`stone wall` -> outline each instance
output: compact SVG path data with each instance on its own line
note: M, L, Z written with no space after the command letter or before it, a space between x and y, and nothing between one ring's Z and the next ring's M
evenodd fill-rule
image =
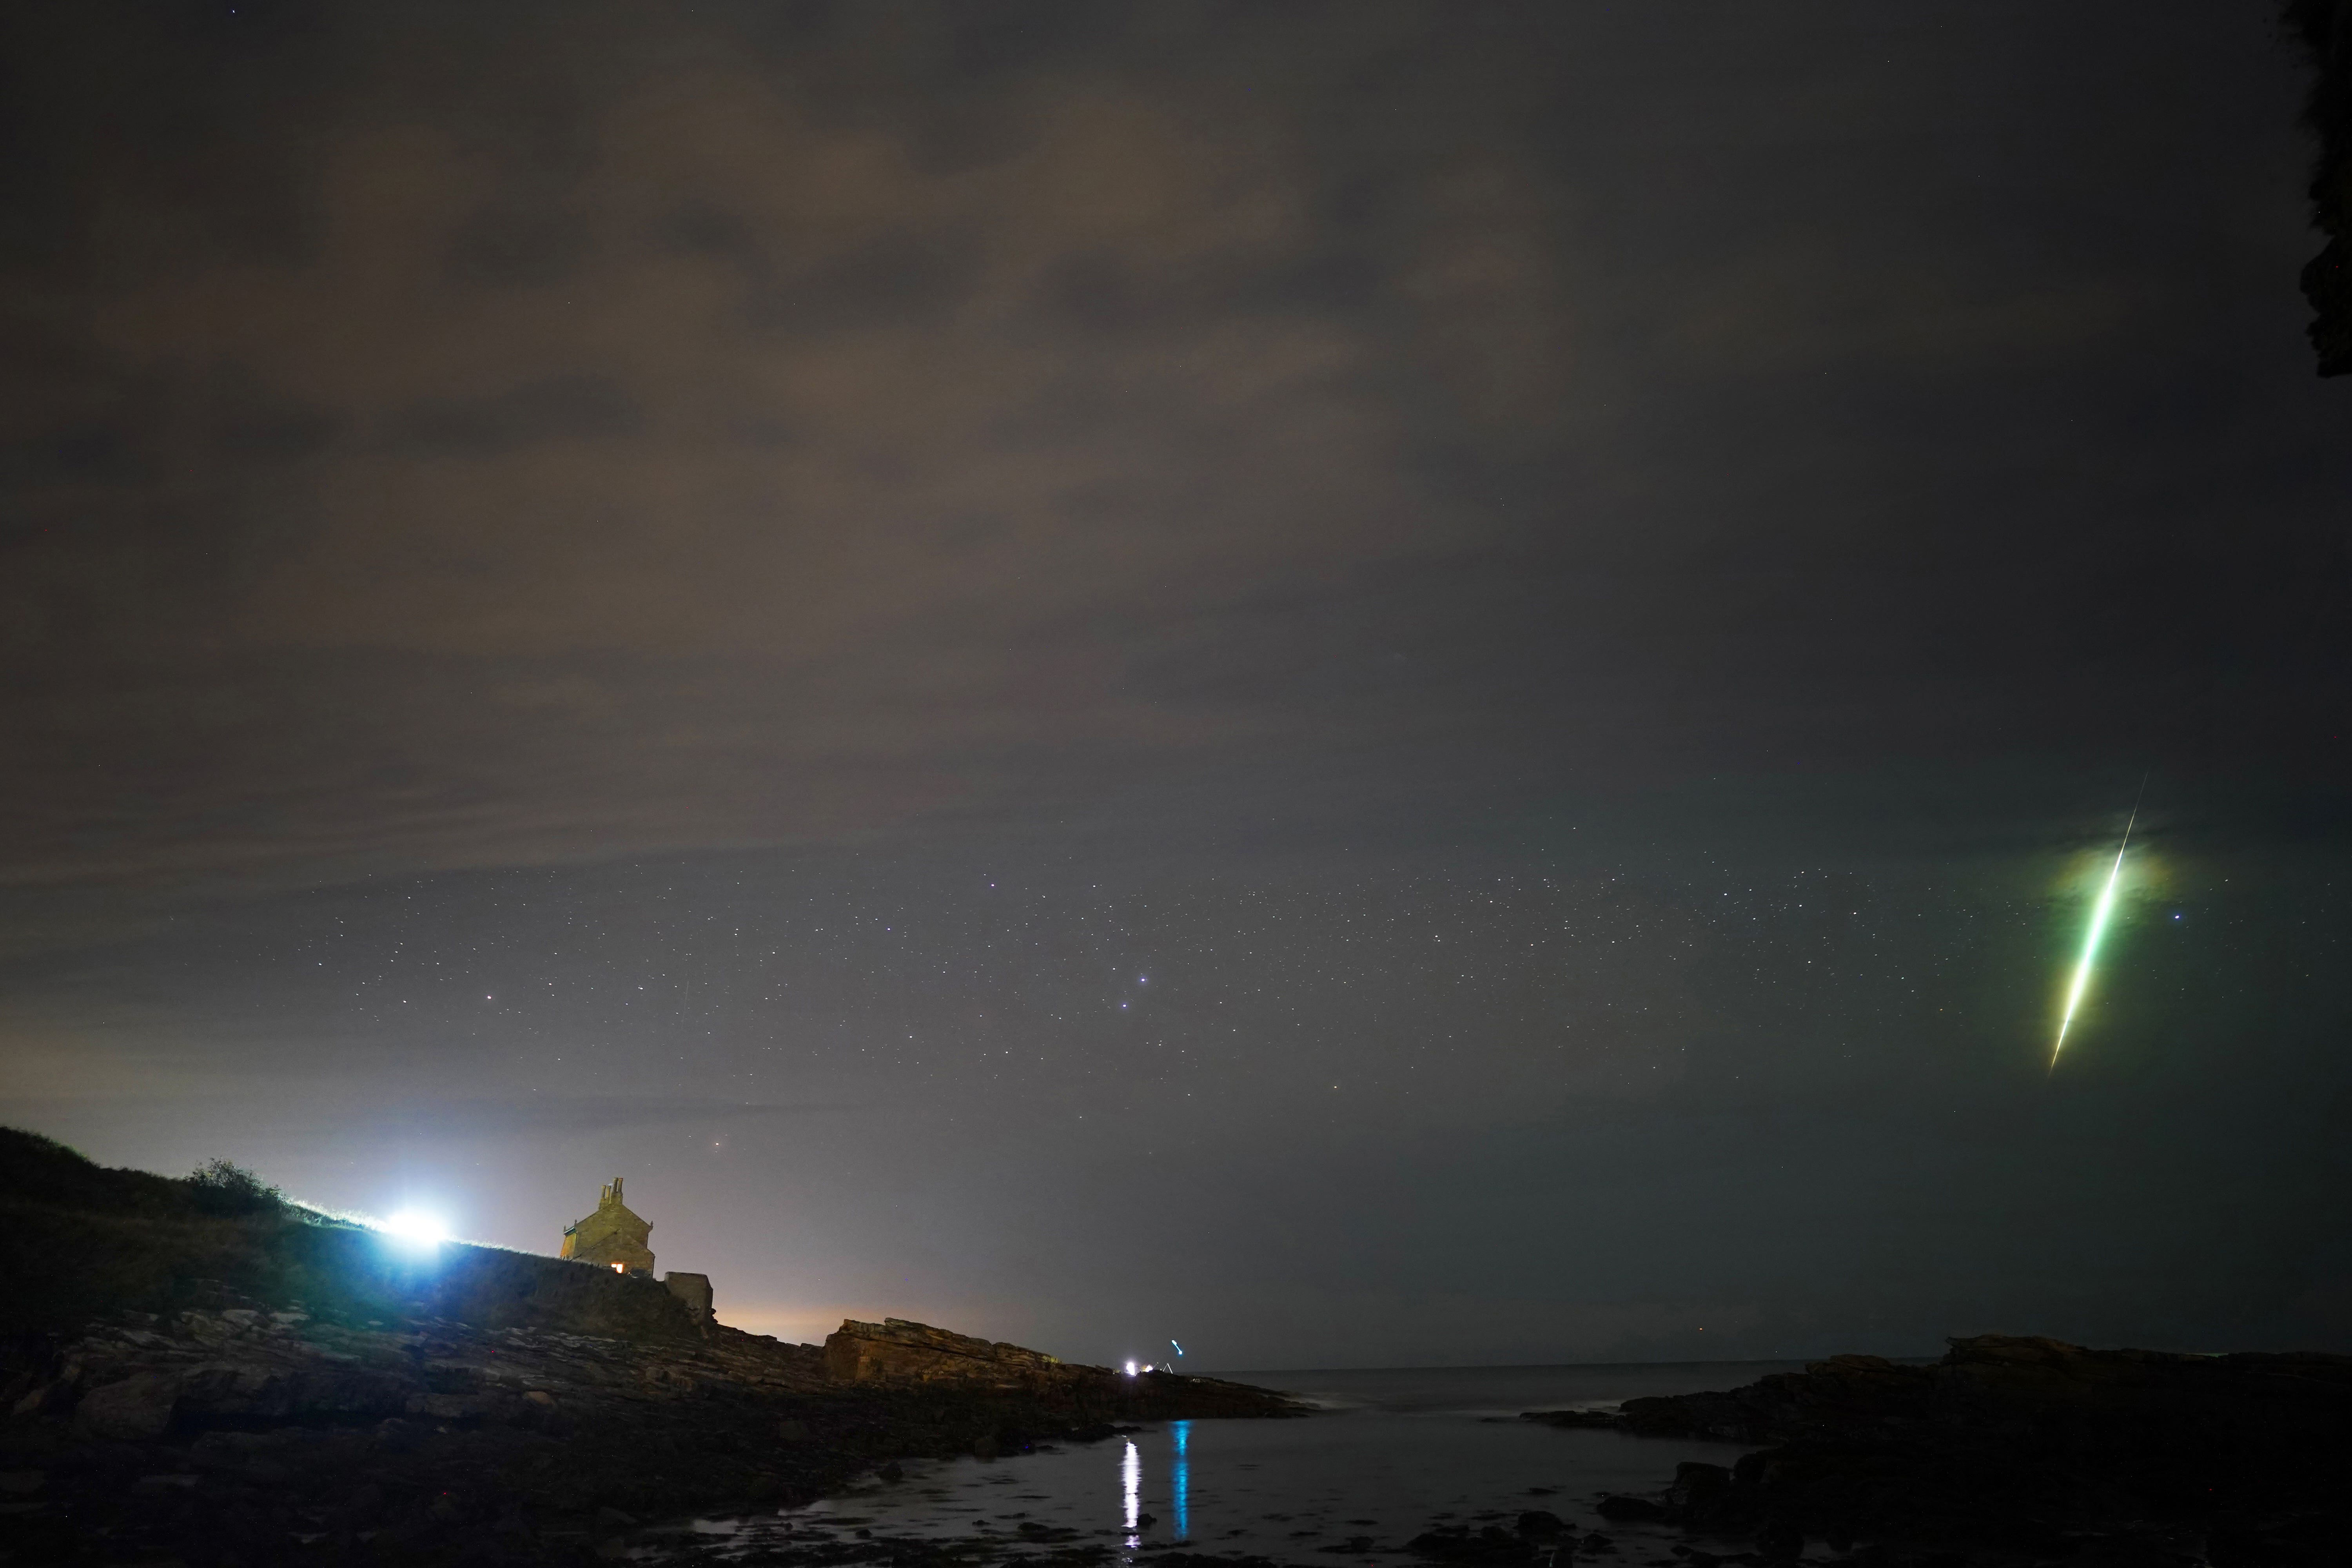
M681 1300L698 1323L707 1324L713 1321L713 1289L709 1278L703 1274L673 1271L664 1276L663 1286Z
M701 1321L679 1296L654 1280L597 1265L470 1245L444 1245L432 1258L405 1261L389 1254L371 1237L352 1247L354 1272L378 1270L387 1285L431 1315L489 1329L529 1328L643 1342L677 1342L699 1337Z

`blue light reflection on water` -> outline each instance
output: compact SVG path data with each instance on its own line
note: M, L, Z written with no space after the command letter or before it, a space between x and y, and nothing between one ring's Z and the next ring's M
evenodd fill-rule
M1175 1539L1183 1540L1190 1538L1190 1464L1188 1451L1192 1423L1188 1419L1170 1423L1169 1431L1171 1442L1171 1482L1172 1523Z

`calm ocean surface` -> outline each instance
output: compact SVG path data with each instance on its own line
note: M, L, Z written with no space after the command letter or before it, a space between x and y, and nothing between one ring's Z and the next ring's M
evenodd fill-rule
M870 1483L815 1506L757 1518L697 1521L706 1544L729 1535L746 1548L872 1531L873 1535L1001 1541L1007 1557L1056 1542L1106 1543L1139 1561L1181 1542L1200 1552L1258 1553L1286 1562L1391 1565L1412 1562L1403 1544L1435 1523L1510 1523L1524 1509L1549 1508L1580 1531L1600 1529L1627 1548L1622 1562L1660 1557L1681 1532L1602 1522L1591 1508L1601 1492L1657 1490L1685 1458L1729 1464L1738 1446L1629 1437L1616 1432L1554 1429L1512 1419L1521 1411L1611 1404L1629 1397L1732 1387L1802 1363L1776 1362L1320 1372L1240 1371L1217 1374L1291 1392L1318 1405L1322 1414L1300 1420L1199 1420L1157 1424L1130 1436L1007 1458L908 1462L903 1480Z

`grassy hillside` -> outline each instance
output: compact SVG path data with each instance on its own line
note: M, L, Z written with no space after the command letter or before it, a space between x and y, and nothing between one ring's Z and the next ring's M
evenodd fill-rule
M320 1320L353 1325L432 1315L488 1328L530 1327L642 1341L687 1341L700 1332L683 1305L658 1283L563 1260L455 1242L419 1254L395 1247L375 1233L296 1205L236 1168L217 1163L186 1179L99 1166L70 1149L32 1132L0 1128L0 1215L19 1261L11 1290L0 1294L0 1333L70 1331L98 1317L127 1310L162 1313L190 1307L299 1307Z

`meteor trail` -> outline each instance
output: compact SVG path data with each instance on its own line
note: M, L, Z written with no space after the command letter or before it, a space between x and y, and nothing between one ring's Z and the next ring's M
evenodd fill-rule
M2053 1073L2067 1033L2088 984L2094 960L2116 900L2121 865L2136 819L2138 803L2137 799L2107 880L2095 908L2084 951L2067 995L2064 1011L2050 1060L2050 1069ZM2140 792L2144 797L2145 779Z

